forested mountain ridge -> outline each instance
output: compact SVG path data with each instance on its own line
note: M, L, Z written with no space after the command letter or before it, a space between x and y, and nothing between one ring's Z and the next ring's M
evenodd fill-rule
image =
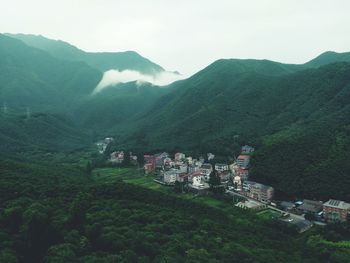
M34 111L51 111L55 112L69 109L75 102L85 96L90 95L102 77L102 73L90 67L86 64L82 62L74 62L56 59L45 52L35 48L30 47L18 40L0 34L0 99L2 104L6 103L9 108L20 110L30 107Z
M348 182L349 167L346 166L348 141L349 112L347 99L349 95L349 63L341 62L320 67L316 65L339 59L341 61L347 56L332 53L320 56L322 62L299 65L289 65L266 60L255 60L223 59L215 62L186 80L179 81L161 89L150 84L126 83L110 87L95 95L90 95L102 76L101 72L92 68L83 62L77 62L54 58L46 52L29 46L18 40L0 34L0 87L1 103L5 103L11 108L18 108L23 114L28 106L32 112L55 112L69 114L73 118L76 125L81 125L100 136L116 136L116 143L122 147L141 152L163 150L167 151L186 150L198 153L212 152L225 156L232 156L240 144L249 143L257 145L256 162L253 172L256 179L275 185L278 193L294 196L308 196L318 198L327 198L331 196L346 200L350 198L344 183ZM328 190L329 180L335 180L337 185ZM309 161L304 162L306 153ZM322 174L320 181L317 174ZM275 160L280 160L277 166ZM320 183L314 184L314 179Z
M87 148L91 142L91 138L87 131L83 131L70 120L67 117L42 113L24 114L0 113L0 158L4 158L21 153L42 151L40 152L55 152L55 153L71 151L77 149Z
M164 71L162 67L143 57L134 51L116 52L86 52L66 42L59 40L54 40L46 38L42 36L19 34L6 34L6 35L20 40L28 45L45 51L57 58L74 61L83 61L92 67L102 71L106 71L111 69L120 70L134 70L147 75L156 75Z
M350 52L339 53L332 51L328 51L321 54L315 58L305 64L305 66L310 67L317 67L328 64L338 62L350 62Z
M346 184L350 178L346 150L350 145L346 135L350 116L348 100L350 93L350 64L345 62L327 65L319 68L302 70L292 73L271 76L269 70L261 73L243 71L238 73L235 64L231 70L215 70L228 61L219 61L187 80L173 84L178 86L158 101L153 108L131 126L130 131L125 133L124 143L126 147L144 148L150 151L161 149L175 151L181 149L193 150L199 153L213 151L218 154L229 156L237 149L237 142L258 145L255 170L255 178L274 185L279 191L296 196L306 196L325 199L331 196L349 200ZM335 187L328 187L331 179ZM317 174L323 174L321 179L317 179ZM337 156L333 151L339 151Z

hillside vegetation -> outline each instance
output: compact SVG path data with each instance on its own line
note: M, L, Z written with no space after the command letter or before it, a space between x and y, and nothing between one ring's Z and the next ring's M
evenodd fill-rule
M350 110L348 102L350 95L350 63L337 63L314 69L300 70L294 73L288 73L280 68L270 67L269 62L263 61L255 62L265 69L257 72L254 63L251 70L242 69L240 62L223 60L215 63L187 80L175 84L178 86L157 101L154 107L130 127L131 132L125 132L125 138L118 143L123 142L126 147L143 147L149 151L162 149L172 151L183 149L204 152L214 151L215 153L228 156L238 150L238 144L249 143L258 146L254 171L255 178L275 185L280 192L288 193L294 196L306 196L325 199L331 196L348 200L350 197L346 186L349 179L348 155L347 150L349 146L348 133Z
M178 262L192 263L197 262L290 262L317 263L315 262L346 263L349 255L346 238L349 233L349 227L344 225L342 229L331 229L311 235L299 236L295 231L275 222L261 219L252 213L233 207L229 213L200 203L121 182L103 182L90 177L77 167L43 162L33 162L29 163L0 159L3 174L0 178L0 262L12 263L19 262L45 262L49 263L60 262L157 262L161 263Z
M101 71L106 71L111 69L120 70L134 70L147 75L156 75L164 70L162 67L143 57L134 51L118 52L86 52L66 42L59 40L54 40L46 38L42 36L19 34L8 34L6 35L20 40L28 45L42 50L47 52L56 58L74 61L81 61L87 63L88 65Z

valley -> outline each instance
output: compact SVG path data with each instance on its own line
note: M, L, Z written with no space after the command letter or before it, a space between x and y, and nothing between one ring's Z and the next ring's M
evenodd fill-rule
M243 262L317 262L346 263L350 257L349 245L350 233L349 220L319 221L314 218L323 208L310 216L296 202L304 200L304 207L325 205L318 202L332 200L350 203L350 105L350 53L326 52L304 64L285 64L268 60L242 59L219 59L188 78L162 86L138 80L112 82L96 93L96 88L108 70L137 72L152 79L168 71L157 64L133 51L117 52L86 52L66 42L53 40L41 36L18 34L0 34L0 209L0 262L12 263L33 262ZM295 226L301 215L316 223L299 231ZM250 164L244 167L239 163L242 156L250 156ZM242 154L244 144L254 146L254 151ZM274 198L257 188L272 189ZM108 141L101 150L96 147L96 142L103 142ZM255 205L257 210L246 208ZM291 202L293 207L285 212Z

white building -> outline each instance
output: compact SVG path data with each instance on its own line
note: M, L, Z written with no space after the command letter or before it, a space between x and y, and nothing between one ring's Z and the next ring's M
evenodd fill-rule
M228 165L226 164L221 164L217 163L219 164L215 164L215 170L219 172L221 172L228 171L229 169Z
M172 184L175 183L175 182L177 178L177 172L179 172L175 169L172 169L168 171L165 171L163 175L164 179L164 183L168 184Z
M236 175L234 178L233 182L236 189L238 190L242 190L242 184L240 176Z
M192 179L192 185L195 186L199 186L203 185L202 180L202 176L198 175L196 177L195 175Z

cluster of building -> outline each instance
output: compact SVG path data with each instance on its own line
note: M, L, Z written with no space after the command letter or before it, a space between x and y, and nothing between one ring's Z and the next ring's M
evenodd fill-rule
M110 155L109 162L111 163L118 164L122 164L125 160L125 155L124 151L113 151ZM137 164L138 157L135 155L134 156L132 152L129 152L129 158L130 162Z
M221 184L234 190L239 191L244 195L257 200L267 202L272 199L274 191L273 187L254 182L249 180L249 175L250 155L255 149L250 146L246 145L242 147L241 153L232 164L220 163L216 163L214 166L208 162L216 156L211 153L207 153L207 163L203 157L194 160L191 156L187 157L182 153L176 153L173 160L170 158L169 154L165 152L153 155L144 155L145 164L144 168L146 175L155 171L159 171L161 181L165 184L170 185L174 185L176 181L187 184L191 188L199 190L209 189L209 184L210 174L214 171L219 178Z

